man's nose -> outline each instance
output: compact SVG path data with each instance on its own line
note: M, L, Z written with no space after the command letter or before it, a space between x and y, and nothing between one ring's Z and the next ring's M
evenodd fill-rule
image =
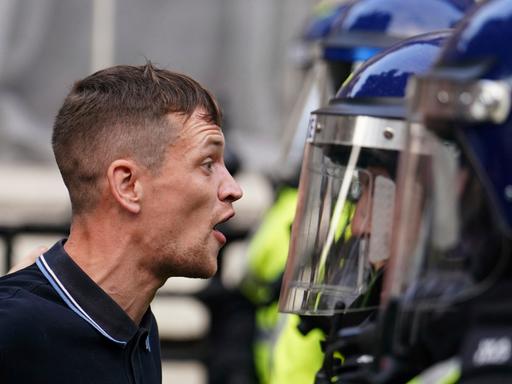
M243 196L243 192L240 186L226 168L224 168L224 173L223 180L220 187L219 192L219 199L222 201L226 201L231 203L238 200Z

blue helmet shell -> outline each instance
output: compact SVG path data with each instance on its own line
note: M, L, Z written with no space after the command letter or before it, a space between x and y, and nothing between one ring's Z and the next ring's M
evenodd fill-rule
M422 74L431 69L442 45L451 34L452 30L444 30L424 34L404 40L372 57L362 65L347 79L329 105L322 110L338 114L365 115L377 117L385 117L405 119L405 92L407 81L411 75Z
M451 28L464 17L465 12L475 4L474 0L360 0L355 2L345 11L343 15L332 27L331 31L325 40L324 51L324 59L335 61L361 61L367 59L377 52L388 47L402 39L420 34L438 30Z
M335 21L342 17L343 13L348 9L349 5L345 1L340 3L336 3L323 6L314 10L312 15L307 19L301 36L304 41L316 41L320 40L329 34Z
M460 73L472 73L473 78L464 78L468 81L482 79L511 81L512 77L512 51L510 47L512 39L512 0L496 0L482 4L467 15L454 32L453 37L449 39L439 58L435 71L443 71L443 76L450 74L460 77ZM508 119L502 124L487 123L473 124L456 123L455 127L459 137L474 162L482 181L487 188L506 233L512 235L512 177L512 115L509 111ZM468 72L468 67L476 69Z
M404 98L405 94L405 88L410 75L424 73L432 67L443 43L452 32L445 30L421 35L405 40L378 54L363 64L360 68L355 71L337 93L337 98L384 97Z
M440 66L459 65L465 63L488 61L488 67L480 77L497 80L512 76L512 51L510 47L510 39L512 35L512 1L492 1L475 8L463 19L444 49L440 58Z

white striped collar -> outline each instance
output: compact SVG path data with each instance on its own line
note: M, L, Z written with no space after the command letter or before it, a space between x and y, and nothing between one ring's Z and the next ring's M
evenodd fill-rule
M102 290L66 253L63 246L65 240L56 243L53 247L38 258L36 262L39 269L68 307L110 341L120 345L125 346L131 338L135 336L139 328L115 301ZM142 319L141 326L149 331L152 324L152 317L149 310Z

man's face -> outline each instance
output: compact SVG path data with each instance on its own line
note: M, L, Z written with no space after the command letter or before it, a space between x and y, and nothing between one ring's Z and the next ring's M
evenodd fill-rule
M162 277L179 276L208 278L216 272L218 252L227 240L222 233L216 230L216 226L234 215L232 203L242 197L242 190L229 173L224 164L224 138L220 127L203 120L198 110L186 121L180 117L172 116L173 124L180 121L177 137L169 149L161 170L157 175L146 174L148 188L144 188L142 212L145 225L143 237L147 243L147 249L151 250L151 256L147 258L152 264L147 266Z

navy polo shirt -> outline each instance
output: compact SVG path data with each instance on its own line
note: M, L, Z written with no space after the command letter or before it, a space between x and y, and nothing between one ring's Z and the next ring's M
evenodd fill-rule
M47 383L83 384L161 383L161 365L158 332L155 318L149 309L144 316L139 326L97 285L78 267L65 251L62 240L37 259L36 263L22 270L0 278L0 384Z

